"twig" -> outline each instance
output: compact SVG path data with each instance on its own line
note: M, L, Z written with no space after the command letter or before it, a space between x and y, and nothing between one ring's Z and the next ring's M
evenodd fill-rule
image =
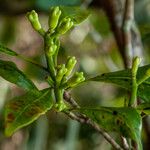
M72 119L77 121L81 123L90 125L92 127L102 135L115 149L119 150L123 150L125 148L121 148L121 146L117 143L116 142L109 134L100 128L99 127L96 123L95 123L89 118L82 114L78 115L75 114L71 112L63 112ZM78 108L80 107L76 102L70 95L69 93L65 91L64 94L64 100L70 104L73 108Z
M77 115L71 112L66 112L64 113L72 119L84 124L90 125L92 127L102 135L116 150L126 150L123 148L117 143L116 142L111 136L100 128L99 127L96 123L95 123L89 118L85 116L80 114L81 115Z
M77 103L71 96L69 92L65 91L63 96L65 101L70 104L73 108L80 108L80 107Z
M136 56L140 56L140 58L143 58L143 44L142 46L141 36L138 28L135 22L135 20L132 25L131 31L132 35L132 44L134 48L133 55ZM143 63L144 62L141 62L141 66ZM141 59L143 60L145 59Z
M126 0L125 7L124 15L123 20L122 30L123 34L123 49L125 53L125 58L127 61L126 68L131 66L132 62L133 54L132 37L131 31L132 25L134 21L134 0Z
M121 135L121 139L122 141L123 147L125 150L129 150L129 146L127 140L127 139L122 136Z

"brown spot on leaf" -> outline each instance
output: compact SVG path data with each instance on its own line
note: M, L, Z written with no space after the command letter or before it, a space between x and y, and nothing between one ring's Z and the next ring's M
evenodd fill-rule
M22 103L20 102L13 102L11 103L7 106L11 109L15 109L15 110L19 109L22 105Z
M118 125L120 125L120 120L118 118L116 121L117 126Z
M102 77L106 75L104 73L100 75L102 76Z
M113 111L113 115L117 115L119 113L117 111Z
M42 112L42 109L40 107L36 106L32 107L27 113L26 111L26 116L31 117Z
M12 114L14 113L9 113L7 116L6 121L7 123L11 123L15 118L16 117Z
M120 126L121 125L124 123L121 119L116 119L116 124Z

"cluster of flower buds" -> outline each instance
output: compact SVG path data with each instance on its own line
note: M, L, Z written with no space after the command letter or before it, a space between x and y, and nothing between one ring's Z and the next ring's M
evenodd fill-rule
M70 30L71 26L72 28L74 24L71 18L67 17L65 17L61 19L60 18L62 12L61 11L59 7L54 7L50 10L48 24L49 28L47 32L45 32L43 28L42 28L40 23L39 20L38 15L33 9L31 12L27 13L27 16L34 29L37 31L42 35L44 36L43 33L41 33L40 32L43 31L45 34L50 32L52 35L52 32L54 36L57 35L57 36L65 33L69 30Z
M85 80L85 78L83 74L83 72L76 72L72 75L71 75L73 72L75 65L77 61L76 61L75 57L68 57L66 65L65 64L61 65L61 66L58 70L56 78L61 88L66 89L74 87Z
M65 34L73 25L74 24L72 20L70 19L72 18L65 18L61 20L58 26L56 31L57 31L58 34Z
M73 21L70 17L66 16L65 17L61 17L62 12L60 8L58 7L54 7L50 10L48 23L49 29L46 31L42 28L37 14L34 10L28 13L27 16L32 26L35 30L41 34L44 39L44 49L47 62L47 68L50 74L51 75L47 77L47 81L52 88L53 86L57 104L56 106L59 111L63 110L66 106L63 101L63 93L65 89L68 89L77 86L77 85L85 80L83 73L84 72L77 72L73 73L74 68L77 61L76 61L75 57L68 57L66 64L57 65L57 56L59 49L60 44L59 37L60 35L64 34L74 26L74 22Z
M68 81L64 87L67 88L71 88L74 87L85 80L85 78L83 72L76 72ZM65 87L65 86L66 86L67 87Z

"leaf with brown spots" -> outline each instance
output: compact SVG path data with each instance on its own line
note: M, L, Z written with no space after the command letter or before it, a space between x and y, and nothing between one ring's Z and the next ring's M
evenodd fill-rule
M5 132L6 136L10 136L17 130L31 123L35 120L40 116L45 113L52 108L53 104L53 100L52 93L51 89L45 89L45 90L33 92L32 91L27 93L26 94L15 98L9 101L7 105L6 104L5 115Z
M97 108L83 108L75 110L77 111L84 114L95 122L101 127L105 130L108 131L118 132L119 133L125 137L130 138L138 143L138 149L140 150L142 149L141 138L141 133L142 121L141 117L138 112L134 108L118 107L99 107Z
M100 75L97 76L89 79L86 81L93 81L109 83L115 84L129 91L131 91L132 86L131 73L131 69L125 69L127 70L123 70L114 72L107 73ZM140 84L138 88L138 92L137 94L140 98L146 102L150 102L150 78L148 78L148 79L141 84ZM144 65L146 66L139 67L137 74L137 80L141 79L146 73L147 70L150 69L150 65Z

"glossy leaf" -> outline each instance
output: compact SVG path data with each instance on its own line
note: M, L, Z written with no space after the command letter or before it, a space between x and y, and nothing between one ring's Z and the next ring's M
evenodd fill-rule
M37 90L37 89L33 82L29 79L28 79L24 73L18 69L16 65L12 62L8 61L0 60L0 76L4 78L6 80L19 86L27 90Z
M89 81L97 81L101 82L112 83L117 85L121 87L126 89L126 90L130 91L132 86L131 79L131 69L126 69L128 70L125 70L114 72L107 73L97 76L93 78L89 79ZM142 99L147 102L150 102L150 78L148 79L141 84L138 88L138 96ZM150 68L150 65L145 65L147 66L139 67L137 74L137 80L138 80L145 75L146 71Z
M5 112L5 132L6 136L10 136L17 130L31 123L43 114L45 114L48 110L52 108L53 104L52 92L50 89L46 89L42 91L36 91L29 92L22 96L17 97L9 101L10 102L6 105Z
M8 55L14 56L18 56L18 54L14 51L0 44L0 53L4 53Z
M141 134L142 120L139 114L134 108L130 108L120 107L121 108L113 107L101 107L97 108L82 108L77 110L82 113L83 113L94 121L101 127L105 130L108 131L114 131L119 133L125 137L130 138L138 143L138 150L140 150L142 149L141 138Z
M137 106L137 110L143 115L150 115L150 103L143 103Z
M88 18L89 14L90 13L86 10L84 10L78 7L62 7L64 6L60 7L60 8L62 12L61 18L62 16L63 18L67 17L71 18L74 23L74 25L80 24L82 22L86 19Z

